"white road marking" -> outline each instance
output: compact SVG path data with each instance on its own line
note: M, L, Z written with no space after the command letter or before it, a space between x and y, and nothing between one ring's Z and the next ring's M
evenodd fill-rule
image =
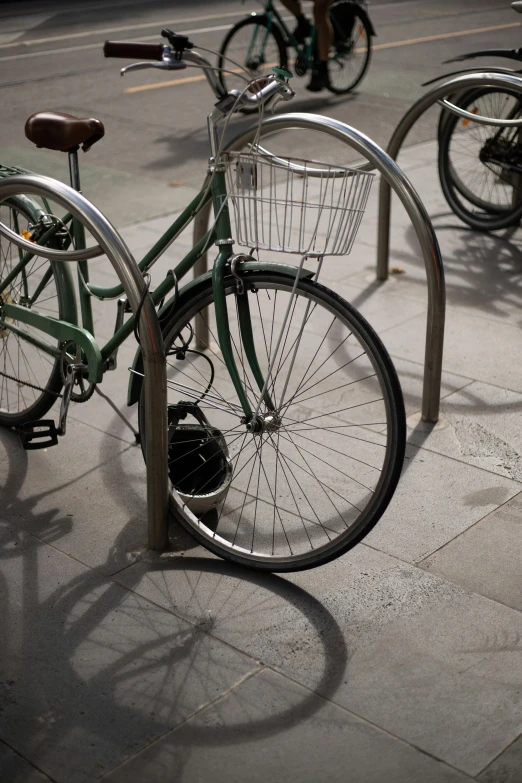
M0 44L0 48L6 48L17 45L15 43L11 43L28 31L41 24L54 16L54 14L44 13L38 14L28 14L24 16L15 16L3 19L1 23Z
M158 30L162 27L177 26L190 23L215 19L221 19L229 17L240 17L245 13L241 10L227 13L173 20L163 22L159 21L148 23L136 24L107 28L99 30L87 31L31 40L24 42L19 42L24 46L28 47L40 44L61 41L66 41L79 38L91 37L97 35L103 36L109 34L143 29L154 28ZM0 45L0 49L13 48L16 44L11 43ZM2 27L4 30L4 25L2 22ZM48 14L46 18L50 18Z
M28 51L23 54L0 57L0 62L3 62L15 60L33 58L41 56L53 55L61 53L75 52L79 51L97 49L101 52L103 45L102 41L97 43L42 51L43 52L32 52ZM230 24L204 28L199 28L188 30L181 30L179 34L187 35L200 34L218 31L229 30L231 25ZM158 41L159 34L148 36L139 36L140 42L152 40ZM24 46L23 41L16 44L19 47Z

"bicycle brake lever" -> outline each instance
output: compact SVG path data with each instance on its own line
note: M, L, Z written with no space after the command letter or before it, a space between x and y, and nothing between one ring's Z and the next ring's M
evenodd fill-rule
M292 99L295 95L295 93L292 89L287 86L287 88L284 93L279 93L274 101L271 106L271 110L272 116L275 112L275 109L279 102L284 101L288 101Z
M178 70L185 69L186 65L184 61L163 61L159 62L140 62L129 65L121 69L120 73L123 77L127 72L149 68L153 68L163 70Z

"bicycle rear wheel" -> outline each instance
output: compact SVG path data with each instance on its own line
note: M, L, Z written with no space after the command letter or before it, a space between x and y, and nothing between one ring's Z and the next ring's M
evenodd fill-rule
M522 146L519 128L499 128L451 115L442 124L439 142L439 177L446 200L456 215L473 228L481 230L497 230L518 223L522 216ZM522 116L522 108L518 94L505 90L481 88L459 98L458 105L470 112L494 118L513 119Z
M233 89L244 90L246 85L245 76L250 79L256 79L271 74L273 66L287 68L287 50L283 36L278 26L270 18L260 15L245 18L232 27L225 37L221 46L218 61L218 68L219 78L223 87L228 91ZM257 112L259 107L243 107L240 111L247 114Z
M299 570L324 564L354 546L372 529L389 503L399 478L405 449L405 414L400 386L390 358L376 334L359 313L335 293L309 279L300 279L293 294L294 278L277 271L243 272L244 294L238 294L234 277L226 279L225 286L233 351L253 411L261 394L243 348L238 310L239 296L247 297L253 324L254 342L263 377L267 378L270 359L276 356L268 387L273 409L264 401L259 410L261 429L249 433L218 344L211 283L206 280L179 308L164 330L168 358L169 420L180 410L180 401L196 402L212 429L208 441L223 448L199 454L200 440L181 456L174 446L169 447L169 471L171 482L171 509L176 519L203 545L221 557L246 565L273 571ZM194 333L199 323L206 327L209 336L195 353ZM200 505L206 489L214 494L214 507L204 510ZM140 403L140 430L144 441L144 391ZM198 472L199 489L189 490ZM218 472L222 476L224 491L216 485ZM283 328L285 312L290 314Z
M330 6L329 13L334 33L334 43L328 65L330 89L334 94L344 94L354 89L364 76L369 66L371 57L371 43L372 31L365 14L361 10L358 5L347 0L338 0Z
M56 341L29 325L21 324L8 318L2 320L2 304L17 304L59 319L63 317L65 302L65 295L58 277L59 273L52 262L35 255L29 262L0 293L0 426L17 427L40 418L52 407L63 385L58 360L30 340L34 338L53 347L57 347ZM28 239L35 238L35 227L38 217L37 204L33 211L28 199L21 200L14 198L0 204L0 222ZM8 240L0 236L0 290L3 281L24 256L24 252ZM24 335L13 331L19 326Z

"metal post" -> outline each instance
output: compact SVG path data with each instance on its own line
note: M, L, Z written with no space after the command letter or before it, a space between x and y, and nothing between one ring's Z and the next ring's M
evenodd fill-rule
M161 331L155 310L150 296L145 296L139 321L144 363L147 491L148 523L148 544L150 548L159 551L164 550L168 542L168 517L169 507L167 441L167 398L166 363ZM112 264L123 286L133 312L136 312L146 289L143 277L126 245L111 224L100 211L79 193L65 184L47 177L35 175L15 175L0 181L0 202L11 196L22 194L34 195L54 200L71 213L86 226ZM82 251L54 251L45 247L45 257L53 257L59 261L77 261L82 255ZM85 251L82 258L92 257L92 252Z

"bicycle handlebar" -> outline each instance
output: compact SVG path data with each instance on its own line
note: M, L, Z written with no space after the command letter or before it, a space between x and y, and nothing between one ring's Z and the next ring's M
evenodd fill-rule
M161 44L151 44L127 41L106 41L104 45L104 57L114 57L128 59L138 58L142 61L154 61L136 63L122 69L122 75L128 70L142 69L149 67L158 69L173 70L186 67L186 63L191 63L202 68L211 89L218 100L224 100L228 97L239 105L259 106L278 93L285 100L289 100L294 96L294 92L283 80L272 75L267 78L267 83L260 87L256 82L252 82L255 91L252 95L243 94L238 90L233 90L229 93L225 90L219 80L214 67L205 57L193 50L185 49L180 60L181 52L174 52L170 46Z
M105 41L103 49L105 57L159 61L163 59L165 50L169 51L169 48L160 43L156 44L152 43L151 44L139 42L123 41Z

